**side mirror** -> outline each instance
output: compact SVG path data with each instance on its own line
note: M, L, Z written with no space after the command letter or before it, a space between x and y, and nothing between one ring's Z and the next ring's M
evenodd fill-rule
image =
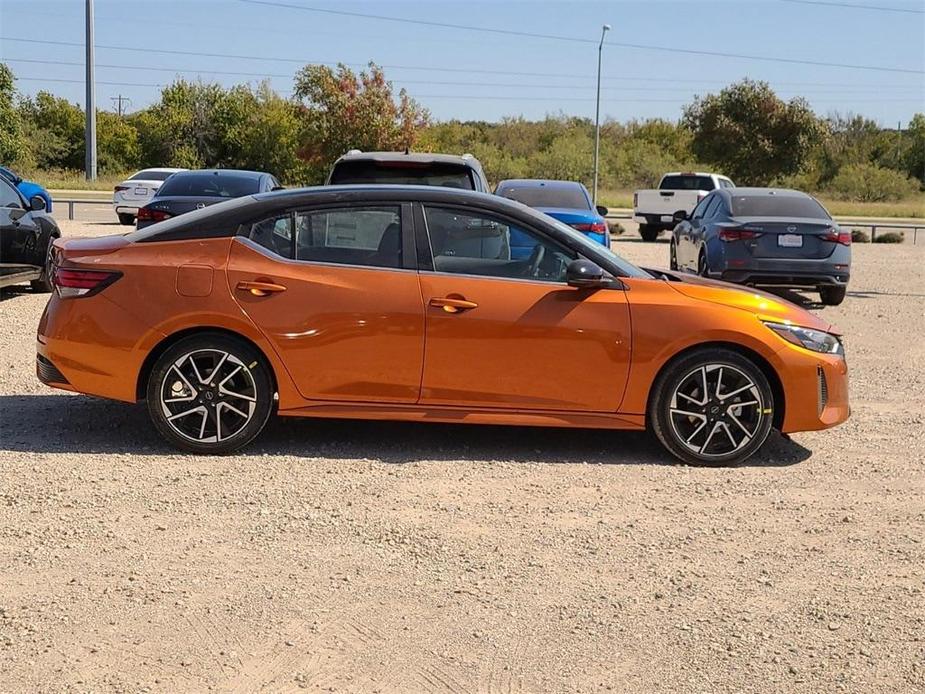
M45 211L46 207L46 203L44 198L39 195L34 195L30 200L31 211L40 212Z
M599 288L609 286L609 280L605 278L603 269L593 262L585 259L577 259L570 262L566 269L566 279L569 286L581 288Z
M595 208L598 214L602 216L602 217L606 217L609 212L608 208L604 206L598 204Z
M677 210L673 215L673 223L678 224L688 220L688 215L686 211L682 210Z

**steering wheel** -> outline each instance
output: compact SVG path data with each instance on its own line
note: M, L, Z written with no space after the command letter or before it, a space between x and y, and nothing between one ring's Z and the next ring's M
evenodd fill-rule
M545 256L545 246L541 244L537 244L534 248L528 260L528 277L538 277L541 264Z

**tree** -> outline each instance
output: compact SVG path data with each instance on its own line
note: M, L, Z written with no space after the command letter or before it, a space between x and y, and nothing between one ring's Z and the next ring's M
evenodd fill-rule
M58 98L45 91L40 91L32 98L23 99L19 105L19 110L35 164L41 169L82 169L85 162L85 118L83 109L63 98Z
M908 133L911 143L905 158L906 171L909 175L917 179L921 187L925 189L925 114L918 113L913 116L908 126Z
M303 125L299 154L307 166L310 177L317 181L322 180L325 172L337 157L354 148L365 150L396 150L411 149L420 132L429 123L429 113L401 89L396 100L392 87L379 67L370 62L369 70L356 74L342 63L335 69L319 65L307 65L296 74L294 95L301 103L300 117Z
M25 141L23 136L21 119L18 111L15 107L15 78L12 72L5 63L0 63L0 162L12 162L22 159L26 151Z
M786 103L779 99L767 83L747 79L723 89L719 94L698 98L684 109L684 123L692 132L691 149L698 160L714 165L741 184L764 185L776 178L797 173L821 142L824 130L804 99L796 98Z

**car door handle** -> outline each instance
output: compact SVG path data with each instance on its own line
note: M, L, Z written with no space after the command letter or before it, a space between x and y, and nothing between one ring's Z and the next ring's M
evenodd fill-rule
M448 313L456 313L467 310L473 309L478 307L477 303L462 298L446 297L441 298L432 298L429 302L431 306L441 308Z
M246 291L255 296L266 296L275 293L286 291L286 287L282 285L270 282L258 281L241 281L235 287L240 291Z

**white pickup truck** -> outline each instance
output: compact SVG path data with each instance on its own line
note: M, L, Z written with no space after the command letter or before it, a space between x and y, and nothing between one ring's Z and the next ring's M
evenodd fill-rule
M718 174L695 172L672 172L664 175L660 181L658 189L635 191L634 196L634 209L633 218L639 225L639 231L644 241L655 241L661 231L675 227L674 213L683 210L689 215L700 200L713 190L720 188L731 188L735 185L729 178Z

